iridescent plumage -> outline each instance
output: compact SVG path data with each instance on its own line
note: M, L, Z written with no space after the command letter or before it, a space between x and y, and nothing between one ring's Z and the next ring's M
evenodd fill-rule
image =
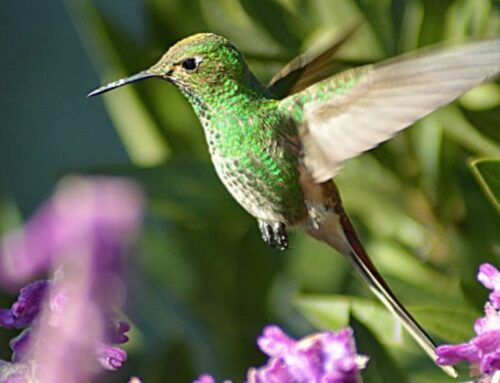
M286 138L296 136L296 128L285 115L278 110L278 103L250 71L239 51L224 38L211 34L198 34L180 42L171 48L150 71L159 74L174 70L168 80L178 86L191 103L203 126L214 166L220 178L236 200L251 214L261 220L272 222L278 221L287 224L295 224L303 218L305 213L303 198L299 183L297 165L299 147ZM190 73L180 69L182 61L192 57L199 60L199 66Z
M269 244L282 249L287 248L286 226L295 226L335 248L349 259L377 296L402 322L427 353L435 360L434 343L396 298L368 258L342 206L339 194L331 179L344 161L385 141L420 118L456 98L475 85L496 76L500 70L500 39L468 44L454 48L432 49L374 65L349 70L317 82L333 48L320 55L304 55L288 64L267 87L261 84L251 72L239 51L225 38L208 32L185 38L168 50L159 62L144 72L98 89L89 95L95 95L131 82L151 77L163 78L177 86L190 101L203 126L214 165L221 180L236 200L258 220L263 239ZM457 375L451 367L444 367L450 375Z

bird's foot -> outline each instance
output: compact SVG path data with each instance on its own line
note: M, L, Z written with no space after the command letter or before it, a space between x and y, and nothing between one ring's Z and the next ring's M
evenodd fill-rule
M261 232L262 238L265 243L270 246L276 248L280 250L284 250L288 248L288 239L285 224L281 222L277 222L269 223L264 221L258 220L259 228Z

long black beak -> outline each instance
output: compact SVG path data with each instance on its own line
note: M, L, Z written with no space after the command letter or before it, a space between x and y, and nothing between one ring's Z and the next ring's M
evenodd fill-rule
M89 98L95 96L128 84L139 81L149 78L154 77L159 77L158 74L153 73L148 71L143 71L129 77L118 80L101 87L89 93L86 98Z

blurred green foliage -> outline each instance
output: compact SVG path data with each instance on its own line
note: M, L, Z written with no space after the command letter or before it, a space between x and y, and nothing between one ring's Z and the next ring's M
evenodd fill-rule
M355 328L359 351L373 356L364 376L365 382L446 382L450 381L409 338L338 254L301 234L291 235L292 250L282 253L267 248L260 239L255 220L248 216L231 198L220 183L210 163L201 127L186 101L175 87L153 80L118 90L102 97L132 164L98 166L78 171L130 177L143 185L148 201L144 232L137 255L130 258L131 285L126 313L134 324L129 350L129 362L117 373L106 375L104 381L122 382L135 373L146 382L188 382L204 371L213 373L220 380L228 378L241 382L247 368L264 362L254 343L265 323L276 322L298 336L319 328L337 329L350 324ZM337 178L346 206L372 258L396 293L428 330L441 342L464 342L472 333L472 323L480 314L487 295L475 280L478 265L486 261L500 265L500 222L497 210L500 192L500 89L497 83L482 85L450 106L435 113L373 151L349 162ZM248 0L148 0L140 3L143 12L132 17L141 18L145 31L139 39L117 13L98 0L68 0L64 3L104 83L149 67L173 42L194 32L211 31L227 36L243 51L256 74L265 82L290 59L312 46L322 46L360 20L362 27L338 53L336 70L378 60L443 40L461 41L500 35L500 3L487 0ZM2 231L20 220L10 196L4 197L0 212Z

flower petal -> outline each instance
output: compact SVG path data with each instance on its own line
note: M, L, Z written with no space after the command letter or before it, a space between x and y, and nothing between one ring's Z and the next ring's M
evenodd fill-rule
M215 382L214 378L210 375L206 374L202 374L204 375L199 376L197 380L193 381L193 383L215 383Z
M22 328L31 324L38 314L49 284L49 281L45 280L41 280L32 283L21 289L18 298L13 304L10 310L4 309L0 310L0 326L7 328Z
M279 327L274 325L271 325L266 327L263 331L263 335L257 339L257 343L259 347L263 352L269 356L279 356L285 354L295 345L296 341L284 333Z
M36 281L28 285L20 290L20 294L16 302L12 306L12 312L19 327L25 327L21 324L28 325L31 323L38 313L44 297L49 286L49 281L45 280L39 280L41 281Z
M121 367L123 363L127 360L127 353L122 349L118 347L103 344L99 344L97 348L97 359L104 368L108 370L116 370Z
M248 381L257 383L280 383L297 382L299 381L296 376L292 375L289 367L282 358L272 358L267 365L258 369L251 369L249 372ZM306 379L301 381L307 381Z
M13 351L12 361L18 363L27 360L29 348L31 345L31 329L27 328L16 337L12 339L9 343L10 347Z
M485 263L480 266L478 275L478 279L484 286L488 288L496 291L500 290L500 272L492 264Z
M498 310L500 310L500 290L496 290L498 291L493 291L489 296L489 300L494 307Z
M1 326L7 329L15 328L15 318L12 312L12 310L8 309L0 309L0 326Z
M297 341L290 338L281 330L275 326L266 328L264 335L260 340L265 339L269 341L265 344L259 343L259 346L273 356L266 365L258 369L250 370L248 376L248 381L255 383L279 383L302 382L353 383L360 381L359 371L366 363L359 364L351 329L345 329L336 333L328 332L314 334Z
M482 371L487 374L493 374L496 372L500 372L500 350L498 350L494 352L484 356L484 357L481 362L481 371Z
M117 322L110 318L107 325L107 333L106 335L109 343L116 344L121 344L126 343L129 339L127 335L124 334L130 331L131 327L129 323L125 321L119 321Z
M29 374L29 369L27 365L19 363L11 363L0 360L0 383L30 383Z
M452 345L444 345L437 347L436 352L438 357L436 363L443 365L452 365L464 360L468 361L471 363L475 363L480 360L480 356L479 351L475 345L470 343L462 343L464 344Z
M497 351L495 350L500 350L500 329L497 330L489 331L477 336L471 341L474 345L474 346L480 350L482 354L487 354Z

